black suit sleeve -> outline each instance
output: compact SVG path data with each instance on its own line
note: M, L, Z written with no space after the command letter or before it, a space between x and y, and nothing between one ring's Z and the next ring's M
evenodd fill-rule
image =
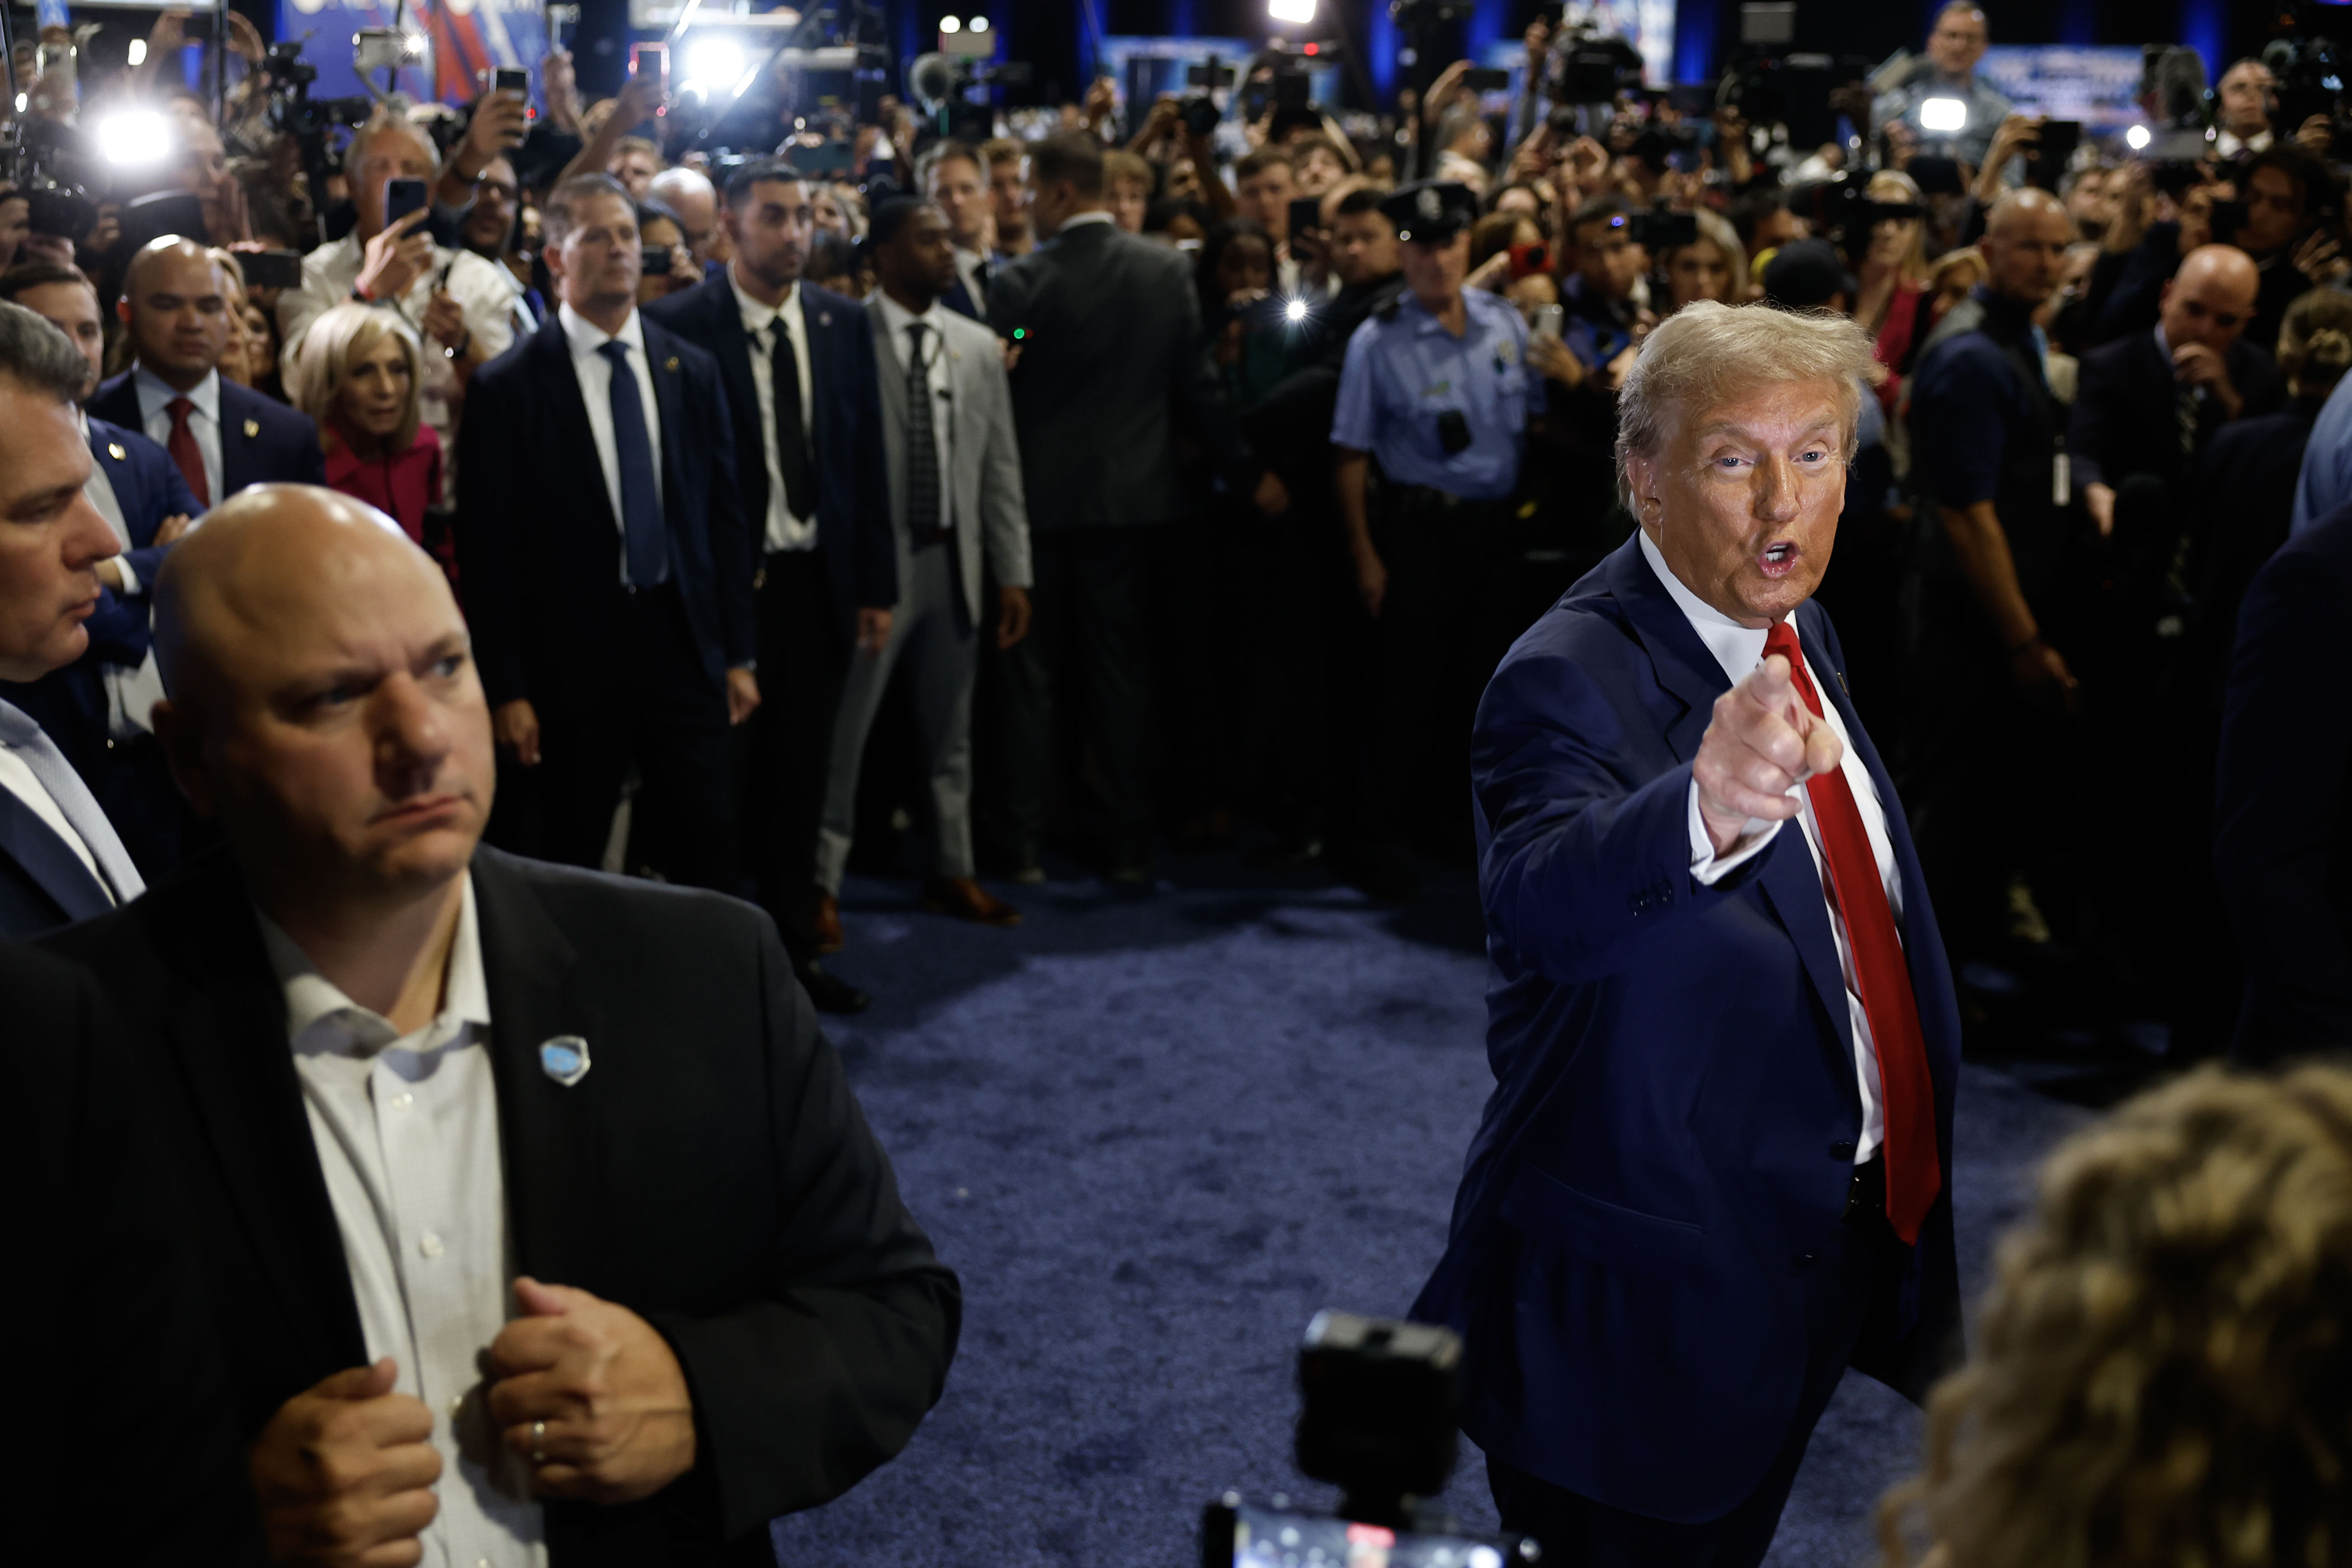
M896 543L890 512L887 459L879 404L879 376L871 331L861 318L851 333L852 395L857 413L854 461L856 504L856 559L857 604L860 607L890 608L899 598Z
M315 423L307 416L298 414L299 440L291 458L298 482L324 487L326 483L322 447Z
M2339 873L2331 864L2333 843L2342 820L2352 748L2352 677L2338 628L2346 585L2336 572L2315 570L2308 558L2274 557L2246 593L2228 689L2218 770L2214 864L2219 885L2243 960L2249 986L2238 1048L2256 1061L2352 1042L2352 952L2331 886Z
M2095 484L2115 484L2122 476L2107 472L2114 458L2118 456L2117 443L2123 438L2128 413L2124 404L2125 392L2105 354L2085 356L2081 364L2081 381L2070 417L2067 442L2073 484L2079 488Z
M0 993L10 998L7 1049L0 1054L0 1088L18 1121L0 1151L0 1174L17 1211L19 1242L36 1271L5 1294L5 1332L19 1354L5 1495L12 1552L27 1563L92 1559L127 1564L258 1562L262 1552L231 1400L173 1183L160 1163L140 1072L94 980L45 953L0 952Z
M838 1057L821 1033L772 924L760 922L760 963L766 1004L767 1068L778 1200L785 1219L774 1242L767 1292L748 1303L703 1316L661 1311L650 1319L676 1351L693 1391L699 1452L696 1472L678 1484L676 1504L716 1513L698 1522L731 1541L772 1518L829 1500L899 1451L940 1393L960 1331L960 1289L901 1202L888 1162L854 1100Z
M1183 426L1209 451L1211 459L1234 496L1249 498L1264 470L1252 456L1221 387L1209 351L1195 289L1181 266L1171 269L1172 293L1181 318L1180 339L1182 348L1172 368L1171 405Z
M704 428L719 433L720 438L707 441L704 447L711 456L709 498L708 542L714 574L723 652L728 668L749 665L756 657L751 579L742 564L750 554L732 440L733 424L722 378L715 362L706 383L708 405L702 411Z
M473 641L474 654L488 701L493 707L530 697L520 652L515 595L517 563L511 532L520 510L514 480L523 465L515 460L522 441L518 400L505 379L476 374L458 430L457 542L466 611Z

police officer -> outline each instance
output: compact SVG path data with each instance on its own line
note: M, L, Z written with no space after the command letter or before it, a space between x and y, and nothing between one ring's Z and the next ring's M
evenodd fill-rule
M2073 638L2068 590L2076 546L2063 412L2045 380L2042 335L2032 318L2055 289L2073 227L2056 197L2029 187L2002 197L1987 218L1985 285L1948 312L1923 348L1912 383L1908 415L1918 499L1903 611L1914 639L1905 664L1898 781L1946 941L1957 959L1997 957L2011 931L2010 879L2023 870L2050 914L2063 912L2075 887L2071 864L2083 824L2072 819L2080 739L2065 718L2077 708L2077 679L2063 649Z
M1908 81L1879 96L1872 105L1872 121L1882 129L1901 122L1914 139L1916 151L1958 158L1980 172L1997 131L2013 108L2012 101L1975 71L1989 45L1986 15L1974 0L1950 0L1938 12L1922 60ZM1932 100L1937 104L1933 111L1925 107ZM1952 105L1958 105L1957 126Z
M1331 429L1337 491L1362 604L1376 620L1378 647L1366 723L1368 786L1345 861L1358 884L1381 896L1409 898L1418 889L1402 847L1430 801L1442 801L1447 825L1456 820L1475 702L1515 629L1496 625L1495 585L1507 563L1526 431L1541 406L1540 378L1528 368L1528 327L1515 307L1496 295L1463 288L1476 199L1465 184L1428 181L1398 188L1380 206L1397 228L1405 289L1358 327L1347 348Z

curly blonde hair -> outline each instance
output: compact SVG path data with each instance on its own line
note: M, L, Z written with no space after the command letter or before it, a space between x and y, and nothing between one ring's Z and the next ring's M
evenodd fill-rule
M2273 1079L2207 1068L2138 1098L2064 1143L2044 1166L2035 1215L2003 1244L1972 1362L1940 1384L1929 1400L1926 1471L1883 1500L1878 1524L1886 1561L1902 1568L1907 1531L1922 1525L1948 1568L2327 1568L2352 1561L2352 1085L2343 1066L2310 1064Z

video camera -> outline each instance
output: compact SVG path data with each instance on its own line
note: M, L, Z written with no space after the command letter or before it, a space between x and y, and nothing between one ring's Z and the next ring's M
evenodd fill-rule
M1815 233L1829 238L1851 259L1866 252L1874 226L1882 221L1924 218L1927 209L1919 204L1878 202L1867 195L1867 176L1858 180L1850 172L1841 171L1826 178L1801 183L1790 188L1789 209L1792 214L1808 221Z
M1457 1459L1461 1341L1445 1328L1324 1310L1311 1321L1300 1350L1298 1375L1303 1404L1297 1432L1297 1462L1309 1478L1340 1485L1343 1496L1334 1515L1296 1510L1282 1494L1259 1502L1230 1490L1205 1510L1202 1539L1202 1568L1273 1568L1312 1562L1327 1568L1501 1568L1540 1561L1535 1542L1465 1535L1429 1500L1441 1491Z
M2317 16L2310 0L2293 0L2282 19L2282 32L2263 47L2260 57L2277 82L2277 100L2272 123L2279 137L2291 138L2311 118L2323 115L2329 120L2334 147L2344 147L2352 138L2345 110L2344 53L2334 40L2315 31Z

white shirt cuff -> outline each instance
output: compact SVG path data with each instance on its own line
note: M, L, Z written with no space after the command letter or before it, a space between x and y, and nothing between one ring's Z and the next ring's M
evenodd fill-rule
M1701 885L1712 886L1769 846L1783 824L1749 817L1730 849L1719 856L1715 851L1699 806L1698 785L1694 778L1688 792L1687 821L1691 849L1691 874Z
M131 567L126 553L114 557L122 585L119 596L129 598L140 596L142 591L141 580Z

